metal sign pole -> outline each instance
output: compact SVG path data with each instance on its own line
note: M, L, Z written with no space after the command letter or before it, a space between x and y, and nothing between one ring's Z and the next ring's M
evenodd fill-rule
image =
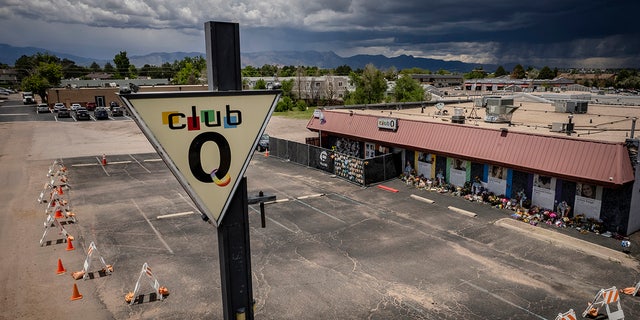
M244 319L253 320L253 298L251 269L247 187L246 178L243 176L230 202L224 219L217 228L224 319L229 320L244 316ZM208 83L210 91L238 91L242 90L240 54L239 24L210 21L205 23L205 29Z

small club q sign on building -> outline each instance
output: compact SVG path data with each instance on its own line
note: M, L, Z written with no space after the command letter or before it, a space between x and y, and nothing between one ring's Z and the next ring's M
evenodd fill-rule
M397 131L398 119L392 118L378 118L377 125L379 129L391 130L392 131Z
M245 172L260 137L263 133L280 96L280 91L197 91L192 92L140 93L121 95L134 120L184 188L200 211L208 217L215 225L219 226L232 196Z

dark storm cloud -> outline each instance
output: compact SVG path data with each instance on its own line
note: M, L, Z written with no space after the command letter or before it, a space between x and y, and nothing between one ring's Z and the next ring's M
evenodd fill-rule
M203 50L203 23L210 20L239 22L242 31L243 51L301 50L334 51L340 55L367 54L383 54L389 56L407 54L422 57L480 63L519 63L557 66L640 67L640 37L635 21L640 4L634 0L610 1L543 0L533 1L490 0L478 1L462 0L400 1L378 0L332 0L302 1L280 0L261 1L253 0L190 0L177 2L173 0L122 1L112 0L55 0L6 0L0 10L0 28L17 32L1 34L0 41L15 45L38 46L41 42L81 48L86 56L92 47L78 41L87 39L102 43L117 40L119 46L108 53L111 57L120 50L132 52L174 51Z

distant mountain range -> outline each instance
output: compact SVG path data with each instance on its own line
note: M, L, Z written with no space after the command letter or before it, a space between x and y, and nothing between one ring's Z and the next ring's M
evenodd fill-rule
M466 63L458 61L448 61L433 59L421 58L405 55L394 57L388 57L381 55L357 55L349 57L342 57L332 52L304 51L268 51L262 52L241 53L241 59L242 67L249 66L260 67L266 64L271 65L315 66L325 69L346 65L354 69L362 68L370 63L380 69L387 69L393 67L399 70L411 68L417 68L426 69L434 72L442 69L450 71L463 73L468 72L480 66L489 73L496 69L498 65L482 64L484 65ZM12 65L23 55L31 56L39 52L52 54L62 59L68 59L81 66L90 66L94 61L103 67L107 62L113 64L113 60L104 60L72 55L35 47L16 47L6 44L0 44L0 63ZM166 62L171 63L177 60L181 60L187 57L206 56L206 53L194 52L156 52L145 55L129 56L130 63L139 68L146 64L159 66ZM509 70L508 66L503 66Z

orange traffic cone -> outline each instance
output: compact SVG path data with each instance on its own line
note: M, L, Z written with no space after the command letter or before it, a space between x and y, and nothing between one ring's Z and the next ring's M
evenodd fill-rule
M63 274L67 271L66 270L63 266L61 260L62 259L58 259L58 263L57 274Z
M72 239L71 237L67 237L67 245L68 243L66 250L69 251L75 250L75 248L74 248L72 243Z
M266 156L264 157L269 157L269 149L266 149L264 155Z
M73 288L73 292L71 297L70 300L78 300L83 298L83 297L79 292L77 286L78 285L74 283Z
M54 218L59 219L59 218L63 218L64 217L61 212L60 208L58 208L55 212Z

